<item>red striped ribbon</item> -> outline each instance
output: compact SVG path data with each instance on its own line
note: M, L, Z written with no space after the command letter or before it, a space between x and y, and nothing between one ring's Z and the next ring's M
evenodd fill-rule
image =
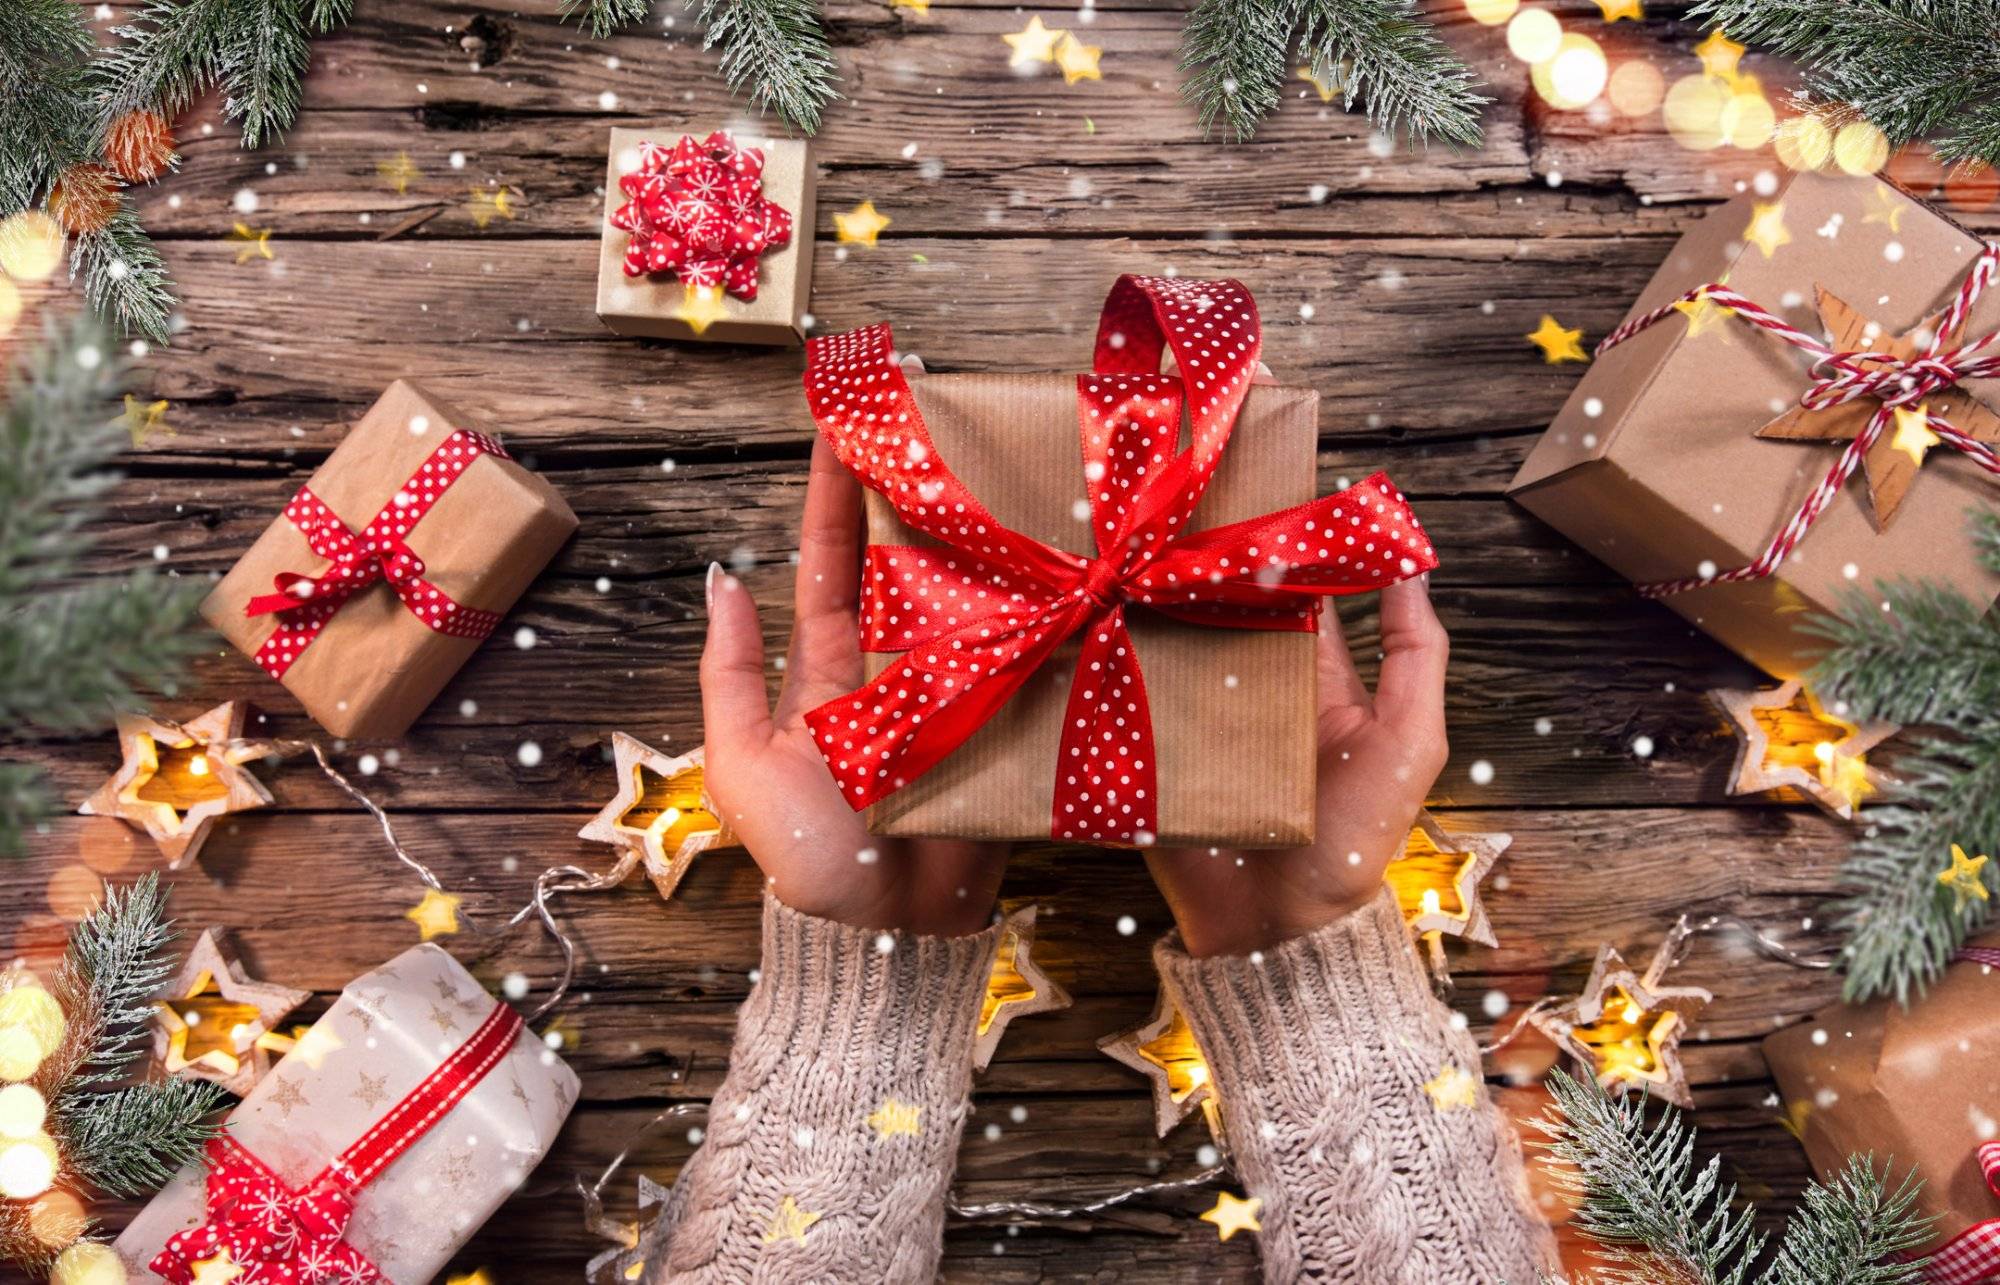
M1812 381L1799 400L1808 409L1824 409L1872 396L1881 403L1872 416L1759 557L1749 564L1713 574L1637 585L1645 597L1658 598L1713 584L1767 578L1780 566L1840 491L1901 407L1914 405L1965 380L2000 376L2000 351L2000 330L1948 348L1946 343L1961 330L1974 303L2000 272L2000 244L1988 243L1977 256L1920 355L1907 361L1887 352L1842 352L1803 332L1721 282L1698 286L1671 302L1619 326L1595 348L1599 356L1675 313L1679 305L1708 300L1814 358L1810 371ZM1926 417L1930 430L1992 475L2000 476L2000 458L1991 447L1966 435L1945 419L1932 413Z

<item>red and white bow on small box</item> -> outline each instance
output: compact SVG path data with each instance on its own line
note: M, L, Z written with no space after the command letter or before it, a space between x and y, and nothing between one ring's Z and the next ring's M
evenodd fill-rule
M763 153L757 148L738 148L729 134L718 130L702 142L685 135L671 149L651 143L641 143L637 169L621 177L618 184L628 200L610 216L612 225L631 234L622 270L630 277L670 271L689 287L722 288L748 302L756 297L760 255L791 241L793 215L762 195Z
M1924 1265L1924 1278L1928 1285L1989 1285L2000 1280L2000 1215L1970 1226L1929 1256ZM1984 1142L1977 1151L1978 1163L1989 1189L1996 1198L2000 1198L2000 1140Z
M1071 553L1004 527L941 460L900 368L886 324L809 341L805 388L817 424L843 464L892 503L903 522L946 547L869 546L863 582L862 643L866 650L905 653L871 683L806 715L821 753L853 808L870 805L929 770L988 720L1067 638L1080 635L1083 644L1062 727L1050 827L1055 838L1144 845L1157 830L1159 810L1152 719L1125 611L1137 605L1190 624L1237 629L1315 631L1322 598L1374 589L1429 571L1438 563L1430 542L1402 497L1381 473L1337 495L1226 526L1190 532L1187 523L1213 477L1258 367L1262 331L1253 300L1239 282L1123 276L1102 311L1093 372L1077 376L1077 407L1096 558ZM1192 422L1192 446L1178 450L1184 406ZM1180 374L1158 373L1170 347Z

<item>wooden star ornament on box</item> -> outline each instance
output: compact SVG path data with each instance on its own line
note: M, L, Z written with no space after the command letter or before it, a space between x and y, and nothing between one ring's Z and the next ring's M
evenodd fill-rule
M1221 1124L1208 1067L1185 1018L1164 990L1159 993L1151 1016L1143 1023L1098 1041L1099 1051L1145 1075L1151 1083L1157 1135L1163 1137L1197 1108L1202 1110L1214 1137L1221 1137Z
M311 997L312 992L252 979L242 965L224 947L216 929L205 929L196 939L188 957L166 991L166 998L155 1002L154 1051L166 1074L216 1083L240 1098L249 1092L270 1068L270 1051L287 1047L291 1042L276 1034L283 1019Z
M1873 721L1857 724L1827 712L1798 679L1769 690L1718 690L1711 697L1730 719L1739 743L1727 793L1737 795L1787 788L1794 789L1839 819L1851 820L1861 799L1881 788L1887 777L1866 763L1865 754L1899 729L1895 724Z
M1926 398L1922 407L1902 410L1891 429L1880 433L1863 459L1873 523L1878 531L1886 530L1915 479L1929 447L1940 440L1927 429L1930 415L1943 419L1967 436L1985 444L2000 444L2000 412L1959 384ZM1911 331L1892 339L1845 302L1821 287L1817 289L1818 310L1831 344L1842 353L1861 353L1905 362L1919 356L1942 317L1930 316ZM1851 440L1862 434L1882 404L1875 398L1867 396L1826 408L1793 407L1758 430L1759 437L1792 440ZM1861 358L1854 363L1865 370L1878 364Z
M1033 958L1037 907L1031 904L1004 913L1000 943L988 982L976 1031L974 1069L985 1070L1010 1021L1020 1017L1065 1009L1073 1002L1068 993L1050 979Z
M270 805L273 796L242 764L265 753L263 746L241 742L246 707L231 700L185 723L171 723L140 714L120 714L116 722L123 760L119 768L78 808L81 814L117 817L147 832L175 870L196 858L215 821L226 814Z
M1601 945L1581 996L1528 1017L1532 1025L1574 1058L1609 1092L1636 1088L1681 1107L1693 1106L1678 1047L1690 1020L1714 998L1705 988L1664 986L1661 980L1674 962L1672 939L1662 945L1643 974L1635 973L1612 945Z
M735 845L737 840L708 797L704 787L704 751L698 746L685 755L670 757L619 731L611 739L619 790L614 798L578 832L580 838L606 843L638 857L662 898L670 898L696 856L710 849Z

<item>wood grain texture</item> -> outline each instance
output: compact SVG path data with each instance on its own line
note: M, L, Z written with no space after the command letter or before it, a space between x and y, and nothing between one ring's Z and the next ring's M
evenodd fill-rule
M821 332L889 318L902 345L942 371L1059 369L1085 360L1098 296L1120 270L1239 275L1259 298L1272 368L1321 394L1321 488L1385 467L1412 496L1444 559L1433 585L1455 647L1449 695L1453 754L1432 801L1447 825L1515 835L1487 888L1498 949L1453 949L1454 1004L1485 1037L1489 991L1522 1006L1575 988L1604 940L1643 959L1679 913L1735 912L1803 948L1823 948L1847 833L1795 801L1726 798L1732 743L1701 693L1758 681L1747 667L1502 498L1506 482L1573 384L1575 367L1544 367L1523 337L1546 311L1595 339L1615 324L1688 222L1775 163L1768 153L1682 151L1653 119L1598 121L1541 107L1501 36L1440 1L1429 8L1489 84L1484 148L1388 148L1300 82L1254 142L1204 140L1178 90L1176 39L1191 0L1105 0L1085 29L1072 10L1042 12L1104 49L1102 83L1015 74L998 37L1027 21L1012 0L934 3L927 17L863 0L827 6L845 94L820 137L814 312ZM404 742L335 750L369 790L485 928L447 943L489 985L517 972L543 993L560 961L537 931L498 929L546 865L604 860L574 832L608 796L612 729L676 750L699 741L700 573L713 558L740 570L763 603L767 639L780 644L810 436L795 353L618 340L591 313L604 141L611 126L758 129L728 97L678 7L606 43L558 23L553 0L500 10L434 0L362 0L352 25L317 45L302 118L280 146L244 154L211 100L181 122L182 172L136 194L186 297L183 329L135 373L137 391L170 400L170 427L137 451L82 567L93 574L157 560L178 575L212 577L230 564L393 377L418 377L492 429L565 492L584 529ZM513 1282L572 1281L593 1249L575 1191L662 1106L713 1092L757 954L758 878L743 853L704 854L670 904L641 881L558 908L583 945L578 995L560 1021L585 1097L554 1153L454 1266ZM1078 997L1074 1009L1017 1023L979 1084L958 1185L967 1200L1070 1200L1198 1167L1199 1125L1156 1141L1138 1078L1093 1051L1096 1038L1145 1015L1156 987L1146 950L1168 919L1131 856L1040 846L1016 858L1005 893L1041 904L1038 957ZM279 805L220 825L197 866L174 877L174 908L190 927L226 926L256 973L331 997L345 981L411 943L415 889L366 819L304 759L261 770ZM1834 980L1777 965L1722 936L1699 942L1678 977L1718 993L1686 1048L1703 1143L1769 1215L1787 1209L1805 1181L1804 1157L1783 1130L1756 1040L1829 1001ZM1148 1201L1087 1223L952 1226L944 1275L963 1281L1251 1281L1255 1240L1217 1244L1198 1193ZM0 874L0 931L30 956L61 938L49 881L81 864L120 879L159 864L150 847L113 822L64 816ZM189 714L232 696L257 703L262 735L312 734L282 689L219 644L160 712ZM1699 30L1666 16L1603 27L1592 5L1563 4L1563 18L1674 79L1694 71ZM28 747L65 800L81 799L116 762L110 736ZM876 249L837 245L830 216L868 198L894 220ZM690 1150L684 1125L643 1139L631 1166L667 1179ZM1524 1039L1496 1062L1495 1079L1531 1081L1552 1055ZM1372 602L1341 606L1364 675L1375 670ZM274 259L237 263L236 220L271 229ZM516 217L474 225L471 192L506 187ZM421 171L399 194L376 171L402 153ZM2000 206L1955 210L1975 230L2000 231ZM1775 90L1787 72L1754 57L1745 64ZM1535 1090L1509 1087L1509 1108L1533 1115ZM614 1209L630 1214L630 1170L614 1187Z

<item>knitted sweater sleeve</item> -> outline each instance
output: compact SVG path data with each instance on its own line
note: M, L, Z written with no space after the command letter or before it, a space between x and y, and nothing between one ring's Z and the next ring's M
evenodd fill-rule
M714 1098L703 1142L686 1164L649 1238L645 1279L658 1283L852 1281L929 1282L941 1255L944 1206L968 1103L975 1029L1000 929L958 938L931 938L854 928L798 912L765 897L761 973L739 1016L728 1072Z
M1556 1265L1551 1235L1527 1195L1523 1161L1511 1128L1488 1099L1474 1042L1430 991L1392 894L1385 890L1372 904L1312 933L1250 957L1192 958L1172 935L1155 949L1156 961L1209 1066L1237 1171L1250 1196L1262 1199L1260 1247L1266 1280L1368 1282L1374 1285L1529 1285Z

